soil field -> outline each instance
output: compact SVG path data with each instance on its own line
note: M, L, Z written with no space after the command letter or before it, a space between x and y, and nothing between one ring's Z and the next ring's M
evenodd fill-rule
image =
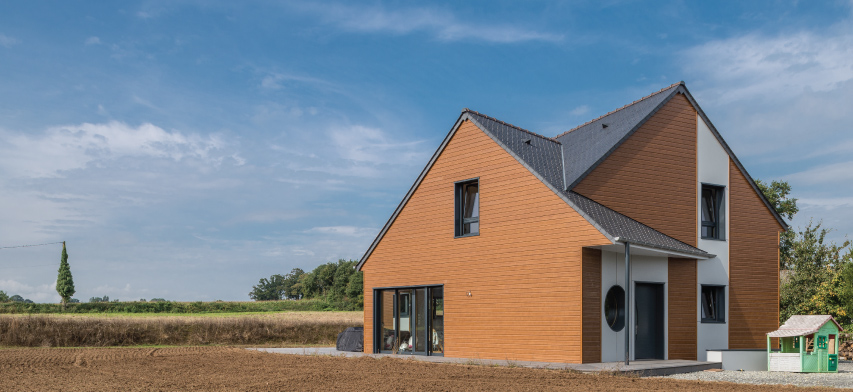
M426 363L412 360L287 355L268 353L225 347L171 347L167 348L62 348L0 349L0 390L32 391L121 390L247 390L268 391L291 390L440 390L492 391L497 390L638 391L661 390L698 391L792 391L800 389L787 386L764 386L605 375L587 375L561 370L536 369ZM811 388L807 391L839 391L835 389Z

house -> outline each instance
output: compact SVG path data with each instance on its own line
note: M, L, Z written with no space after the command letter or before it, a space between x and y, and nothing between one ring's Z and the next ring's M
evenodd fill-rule
M793 315L778 330L767 333L767 343L768 371L809 372L838 372L839 334L843 329L831 315ZM778 350L773 350L771 338L778 338L780 342Z
M543 136L466 108L356 267L364 272L364 351L471 358L583 363L615 361L644 358L705 360L706 349L764 349L766 333L778 328L778 239L786 226L682 82L668 87L555 137Z

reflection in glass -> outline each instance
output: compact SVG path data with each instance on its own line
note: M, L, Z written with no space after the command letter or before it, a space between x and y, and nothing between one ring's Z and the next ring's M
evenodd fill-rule
M382 340L379 346L381 351L392 351L396 345L396 326L394 314L394 304L395 290L382 290L380 296L380 313L379 317L381 321Z
M431 295L431 301L430 308L431 315L430 352L437 354L443 354L444 350L443 333L444 307L443 306L443 287L435 287L430 289Z
M426 329L427 325L426 298L426 288L415 289L415 294L413 306L413 312L415 331L413 335L414 341L414 351L421 353L426 353Z
M398 303L399 329L398 352L402 354L408 354L412 353L413 346L412 329L412 290L399 290Z

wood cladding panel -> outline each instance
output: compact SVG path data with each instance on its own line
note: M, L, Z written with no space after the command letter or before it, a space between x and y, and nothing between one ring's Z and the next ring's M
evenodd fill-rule
M583 320L582 363L594 363L601 362L601 351L602 289L601 285L602 279L602 253L600 249L582 248L582 276L583 281L582 306Z
M697 204L697 132L696 113L692 106L683 95L678 94L667 103L573 189L577 192L683 242L696 246L698 241Z
M779 325L779 261L778 256L779 232L783 229L735 164L730 161L730 230L729 241L730 245L729 258L730 281L729 294L729 349L753 349L766 348L766 333L776 330Z
M697 304L697 292L698 288L697 273L697 261L693 259L668 258L668 359L697 360L697 317L698 313Z
M363 266L365 295L365 350L371 352L373 347L373 287L444 284L445 356L489 359L574 362L582 362L583 274L582 247L609 243L600 233L487 135L469 121L464 121ZM478 236L454 238L454 182L479 176L480 186L480 232Z

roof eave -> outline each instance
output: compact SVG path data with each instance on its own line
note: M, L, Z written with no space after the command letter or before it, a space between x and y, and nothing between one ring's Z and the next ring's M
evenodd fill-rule
M413 184L402 200L369 247L356 266L356 270L359 272L367 260L398 216L426 175L435 163L437 159L446 147L450 140L457 131L460 125L466 120L471 119L466 110L458 118L452 127Z
M631 240L621 237L614 237L614 242L629 243L633 246L639 246L650 250L654 250L687 258L693 258L705 260L716 258L718 256L703 251L699 252L687 251L661 245L648 243L643 241Z
M770 203L759 188L751 176L722 137L719 132L692 96L686 86L683 84L676 89L682 92L706 124L712 133L727 153L732 161L736 166L744 175L748 182L771 213L784 230L788 230L789 226Z

